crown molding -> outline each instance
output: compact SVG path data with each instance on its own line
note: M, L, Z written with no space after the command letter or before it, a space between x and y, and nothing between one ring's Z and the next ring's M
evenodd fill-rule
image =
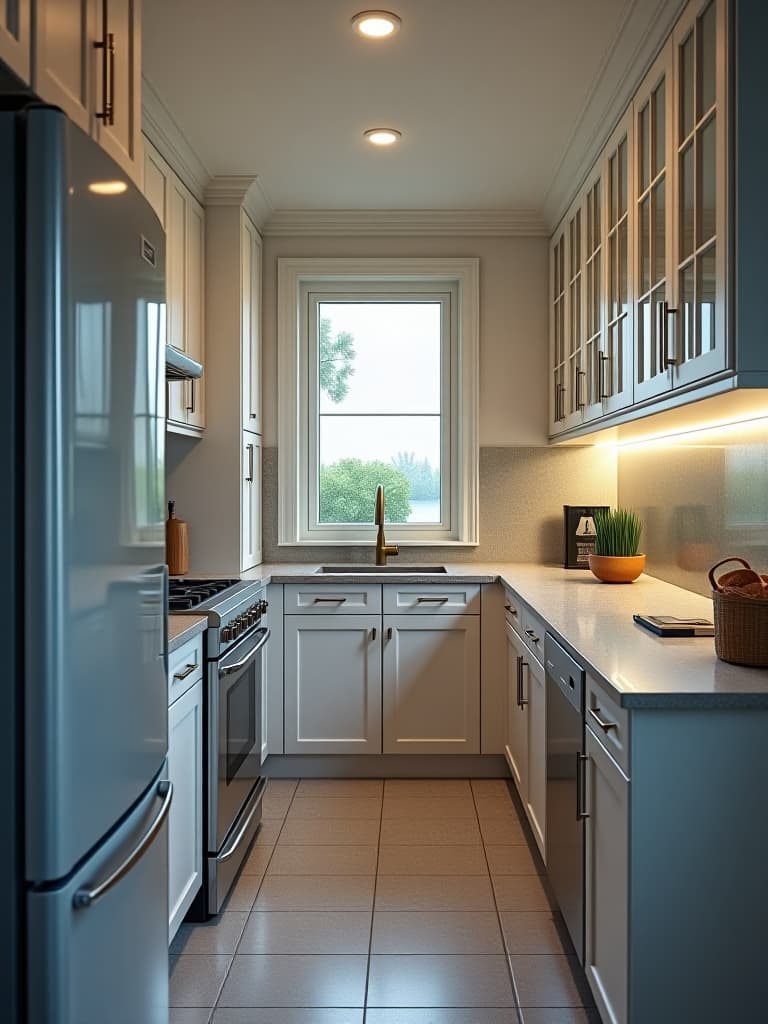
M542 213L550 234L563 216L618 122L626 110L643 77L670 33L687 0L626 0L622 17L615 36L608 48L593 80L546 195Z
M241 206L259 231L263 231L264 225L273 214L273 208L258 175L219 176L211 178L205 190L205 206Z
M142 77L142 131L157 149L183 182L198 200L202 202L210 175L203 163L189 144L168 110L164 105L151 83L146 77Z
M397 210L377 209L373 210L276 210L265 224L264 234L268 236L409 236L428 235L473 236L524 236L545 237L549 235L548 226L537 211L521 210Z

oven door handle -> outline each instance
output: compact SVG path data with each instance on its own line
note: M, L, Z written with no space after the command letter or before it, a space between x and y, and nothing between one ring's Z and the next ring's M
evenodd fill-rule
M261 800L254 800L253 805L246 819L237 834L230 843L228 848L223 849L217 860L220 864L232 857L240 845L256 813L260 806Z
M231 664L226 664L224 659L220 662L219 669L219 676L225 676L233 673L244 667L261 649L265 645L271 634L270 630L266 628L255 644L251 647L246 655L241 659Z

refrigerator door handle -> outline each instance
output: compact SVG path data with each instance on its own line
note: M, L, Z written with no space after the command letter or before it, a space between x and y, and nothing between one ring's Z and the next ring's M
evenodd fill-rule
M87 908L97 901L125 877L150 848L165 821L170 809L173 792L173 787L171 782L164 780L157 785L157 795L163 798L163 802L154 820L135 848L117 869L102 882L90 889L78 889L73 896L73 907L78 908Z

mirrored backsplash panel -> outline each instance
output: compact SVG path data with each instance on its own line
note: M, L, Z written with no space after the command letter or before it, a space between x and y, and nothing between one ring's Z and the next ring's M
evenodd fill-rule
M645 523L641 545L647 556L647 573L706 596L711 592L706 571L719 560L735 554L748 560L757 571L768 572L768 416L741 424L723 426L646 444L628 445L618 450L618 502L637 511Z

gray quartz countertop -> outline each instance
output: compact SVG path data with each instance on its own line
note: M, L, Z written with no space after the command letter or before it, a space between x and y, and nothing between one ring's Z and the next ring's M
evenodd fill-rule
M423 574L415 567L414 574L377 574L374 564L370 574L320 575L317 563L265 564L242 574L242 578L267 583L384 583L499 582L511 589L543 619L549 631L576 655L588 670L612 690L623 707L652 709L768 708L768 669L731 665L716 658L713 638L660 638L634 623L633 613L713 618L712 600L644 574L631 585L602 584L587 570L572 570L529 563L445 563L447 574Z
M172 653L188 641L206 629L208 622L207 616L190 614L170 614L168 622L168 652Z

